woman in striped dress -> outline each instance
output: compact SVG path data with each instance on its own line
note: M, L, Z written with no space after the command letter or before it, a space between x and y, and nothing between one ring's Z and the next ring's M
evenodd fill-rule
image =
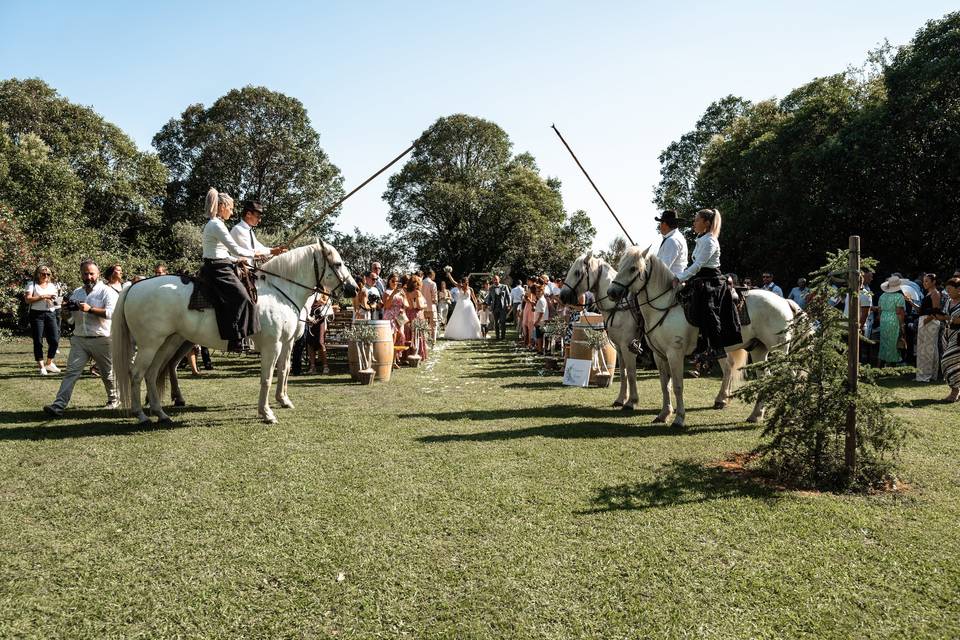
M942 349L941 364L944 379L950 387L950 393L943 401L950 403L957 402L960 398L960 277L954 277L947 281L945 289L948 297L943 312L936 316L944 325L941 345Z

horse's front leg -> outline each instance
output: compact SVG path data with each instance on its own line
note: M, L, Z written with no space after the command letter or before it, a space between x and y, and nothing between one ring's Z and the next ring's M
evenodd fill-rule
M267 424L275 424L277 419L269 405L269 394L274 370L278 357L276 341L267 341L264 336L262 341L268 343L261 347L261 386L259 399L258 412L259 417Z
M662 396L662 405L661 412L654 418L653 423L665 423L672 411L670 400L669 389L670 373L668 361L655 352L654 357L660 377Z
M281 348L276 367L277 377L277 382L276 399L281 407L291 409L295 408L288 395L288 390L287 385L289 377L290 367L290 358L292 341L285 341Z
M615 346L616 347L617 355L621 362L620 371L620 386L618 395L612 406L615 407L622 407L626 410L625 404L627 397L627 385L626 374L623 366L622 347L618 342Z
M671 426L677 428L681 428L685 426L685 406L683 396L683 377L684 357L683 350L675 347L669 350L667 354L670 373L672 379L673 389L676 401L676 412L674 420Z
M637 381L637 355L633 353L628 349L625 349L626 358L621 358L621 372L625 371L627 379L629 391L629 401L625 404L624 409L632 409L638 404L639 400Z

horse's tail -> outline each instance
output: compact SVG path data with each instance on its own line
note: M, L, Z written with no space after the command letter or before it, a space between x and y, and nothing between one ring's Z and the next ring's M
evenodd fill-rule
M125 316L125 302L131 287L129 287L121 291L112 315L111 332L112 354L112 361L116 387L122 407L128 410L132 406L131 377L131 367L134 345Z

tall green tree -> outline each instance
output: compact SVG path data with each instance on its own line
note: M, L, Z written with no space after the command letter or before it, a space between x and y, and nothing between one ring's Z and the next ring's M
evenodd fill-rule
M266 214L261 224L266 232L292 229L304 223L314 221L343 195L341 173L320 146L320 136L311 124L305 108L299 100L265 88L249 86L230 91L207 108L200 104L191 105L177 118L171 119L152 139L159 156L170 172L165 207L170 222L182 221L201 222L204 195L211 186L228 193L236 199L256 199L264 204ZM321 233L329 232L337 212L333 212L320 221L317 230Z
M395 234L378 235L365 233L355 227L352 233L333 233L331 241L338 250L345 264L353 275L359 275L370 269L371 264L375 261L380 263L384 274L388 274L395 271L406 271L412 257L411 246Z
M41 234L56 245L59 232L68 229L82 229L95 240L91 244L106 250L118 251L147 244L151 232L161 221L160 208L167 171L154 155L139 151L133 141L116 126L107 122L90 108L70 103L42 80L0 80L0 122L4 123L0 136L0 153L4 154L5 176L0 183L0 199L11 207L26 232Z
M557 180L542 178L533 157L528 152L512 156L512 145L506 132L493 122L457 113L438 120L422 134L411 158L398 173L391 176L384 198L390 206L390 224L409 242L419 263L452 266L457 274L500 267L508 268L515 273L527 273L548 269L556 270L573 258L577 250L591 243L594 231L585 213L577 212L568 216L564 210Z

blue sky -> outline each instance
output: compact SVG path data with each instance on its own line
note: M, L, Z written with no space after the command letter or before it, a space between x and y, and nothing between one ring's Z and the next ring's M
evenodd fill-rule
M516 152L531 151L544 174L561 178L566 208L588 210L598 230L596 246L603 246L617 234L616 225L548 126L556 122L638 244L656 241L651 192L658 179L658 152L689 129L711 101L731 93L755 100L780 96L813 78L859 64L885 38L895 45L906 43L923 24L956 8L952 3L929 0L857 2L811 0L806 2L483 2L59 2L0 0L0 77L41 77L73 102L88 105L125 130L145 150L159 127L194 102L208 105L232 88L260 84L302 100L327 152L343 173L349 190L399 152L440 116L461 112L494 120L510 134ZM346 203L337 227L382 233L387 231L384 175Z

